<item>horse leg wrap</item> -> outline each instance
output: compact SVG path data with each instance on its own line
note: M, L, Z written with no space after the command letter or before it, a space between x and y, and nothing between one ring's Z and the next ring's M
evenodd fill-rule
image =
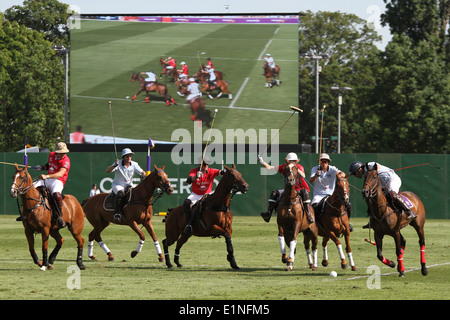
M325 247L327 246L323 247L323 260L328 260L327 247Z
M398 267L398 271L400 272L404 272L405 270L403 259L403 256L404 252L402 249L401 252L397 257Z
M313 267L316 268L318 267L318 249L314 249L316 250L313 250Z
M142 248L144 244L144 240L139 240L138 244L136 248L136 252L138 253L141 252Z
M292 240L290 243L290 248L289 259L293 260L291 261L293 262L295 258L295 251L297 243L297 240Z
M340 244L338 245L337 246L337 247L339 254L341 260L344 260L345 258L344 251L343 253L342 245Z
M88 244L88 253L87 251L88 257L92 257L93 255L93 253L94 241L89 241Z
M354 267L355 265L352 254L352 252L348 252L348 257L350 264L351 267Z
M155 241L154 244L156 251L158 255L162 254L162 251L160 245L158 241Z
M103 241L102 241L98 242L98 243L102 249L106 254L109 254L110 252L109 248L106 245Z
M421 262L422 264L426 264L425 253L425 245L421 245L420 248Z
M388 266L392 267L392 263L391 261L387 259L383 256L382 263Z
M312 259L311 252L308 248L308 250L306 250L306 254L308 262L308 265L313 265L313 261Z
M281 254L285 254L286 253L285 246L285 241L284 236L278 236L278 241L280 246L280 250Z

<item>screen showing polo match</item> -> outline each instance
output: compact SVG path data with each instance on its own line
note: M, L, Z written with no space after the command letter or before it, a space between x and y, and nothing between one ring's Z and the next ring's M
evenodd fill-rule
M215 130L210 142L229 144L250 144L262 142L254 140L265 134L266 144L275 137L280 144L296 144L298 139L298 121L286 121L293 112L289 107L298 105L298 15L257 16L106 16L82 17L78 27L71 30L70 62L70 132L74 132L80 125L88 143L113 143L113 135L116 143L147 143L149 138L158 143L189 143L199 131L204 144L208 137L205 132L213 126ZM186 88L194 82L200 94L194 94ZM277 138L270 134L287 123Z

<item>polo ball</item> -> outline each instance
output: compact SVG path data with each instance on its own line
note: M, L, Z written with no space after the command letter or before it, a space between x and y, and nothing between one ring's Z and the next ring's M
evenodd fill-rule
M218 111L218 109L215 109L216 114Z
M124 97L127 99L129 99L129 96Z
M334 277L333 278L337 277L337 272L335 271L331 271L330 273L330 277Z

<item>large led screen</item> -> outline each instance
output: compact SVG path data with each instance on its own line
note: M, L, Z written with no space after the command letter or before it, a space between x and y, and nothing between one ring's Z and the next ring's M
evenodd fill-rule
M79 125L90 143L112 143L107 137L115 136L117 144L123 139L139 143L151 139L158 142L190 142L181 140L180 133L188 133L193 137L196 131L206 132L212 125L216 129L213 141L226 144L239 143L254 144L254 138L267 133L269 142L272 138L271 129L281 128L292 113L288 106L298 106L298 15L268 16L106 16L84 17L77 28L71 29L70 66L70 133ZM203 96L205 106L200 115L192 110L186 96L180 96L179 89L171 76L164 74L162 62L170 57L176 60L176 69L182 69L182 62L189 67L189 78L195 75L209 60L213 63L215 71L220 71L222 76L221 84L226 86L219 98L217 90L211 91L212 100L204 91ZM157 74L161 91L149 91L147 100L145 91L134 98L140 88L140 82L132 79L133 72L145 77L141 72L150 72ZM277 139L280 144L296 144L298 139L298 122L289 120ZM279 68L278 79L265 79L263 67L264 59L269 53ZM192 118L203 119L201 127ZM202 90L206 85L198 80Z

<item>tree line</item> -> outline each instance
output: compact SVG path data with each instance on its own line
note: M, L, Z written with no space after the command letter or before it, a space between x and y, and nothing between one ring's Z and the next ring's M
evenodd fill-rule
M336 136L338 123L337 96L330 88L334 86L351 87L352 91L344 94L341 117L341 151L347 153L447 153L449 149L448 129L450 109L450 47L449 34L450 0L385 0L386 9L382 16L382 24L389 27L393 37L384 50L378 49L375 44L380 38L373 26L355 15L341 12L306 12L300 19L299 85L300 106L305 112L299 120L301 143L315 144L312 138L315 134L315 71L312 64L301 55L325 53L330 57L320 61L320 105L328 105L324 115L323 137ZM64 125L64 65L52 46L70 44L67 22L70 16L69 6L56 0L25 0L21 6L13 6L0 15L0 151L7 152L23 148L24 138L32 145L50 148L63 137Z

